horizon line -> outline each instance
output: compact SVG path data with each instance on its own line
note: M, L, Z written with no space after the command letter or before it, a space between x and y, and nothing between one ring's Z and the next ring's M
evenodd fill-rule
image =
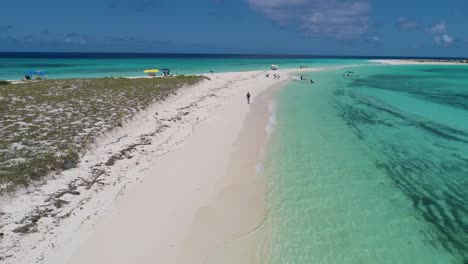
M415 56L393 55L333 55L329 54L323 55L303 54L259 53L197 53L175 52L164 53L152 52L107 52L91 51L87 52L79 51L0 51L0 58L2 54L8 54L12 55L17 54L58 54L62 55L71 54L88 54L127 55L148 55L159 56L163 55L170 56L179 56L183 55L190 56L244 56L275 57L318 58L386 58L405 59L403 58L412 59L468 59L468 57L460 57L448 56L444 57L438 56Z

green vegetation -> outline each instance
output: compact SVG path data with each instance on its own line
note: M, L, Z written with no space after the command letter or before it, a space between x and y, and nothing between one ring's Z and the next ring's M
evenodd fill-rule
M2 80L0 80L0 85L5 85L12 84L10 82Z
M172 77L168 78L136 79L113 78L89 79L49 80L17 84L8 84L0 87L0 184L27 184L31 180L38 179L51 171L68 169L75 167L79 159L79 153L97 136L122 124L123 119L130 117L158 100L163 100L181 86L195 84L204 78L198 77Z

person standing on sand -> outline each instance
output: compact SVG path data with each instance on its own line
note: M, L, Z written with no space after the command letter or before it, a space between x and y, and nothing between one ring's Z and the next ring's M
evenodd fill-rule
M250 98L251 96L249 92L246 94L247 102L249 105L250 103Z

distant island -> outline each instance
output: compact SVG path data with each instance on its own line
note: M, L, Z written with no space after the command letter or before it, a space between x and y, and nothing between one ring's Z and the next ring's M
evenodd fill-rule
M417 62L424 63L434 63L432 62L441 63L439 62L448 63L468 63L468 59L405 59L405 61Z
M443 65L453 65L468 64L468 59L448 59L444 58L436 59L438 58L431 59L433 58L427 59L396 59L374 60L370 60L370 62L374 62L379 63L390 65L401 65L422 64Z

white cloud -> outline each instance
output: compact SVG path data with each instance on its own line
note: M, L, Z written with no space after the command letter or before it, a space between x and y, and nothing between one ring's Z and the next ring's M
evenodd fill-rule
M68 44L75 44L86 45L88 42L83 35L75 33L69 33L71 34L67 34L64 39L64 42Z
M442 22L438 23L431 27L430 31L434 34L443 34L447 32L446 22L445 24L445 22Z
M445 22L441 22L432 26L429 30L433 35L435 43L440 46L445 47L451 46L454 42L454 38L452 35L448 34L448 31L447 26Z
M420 23L416 20L410 18L404 17L399 17L396 24L399 29L402 30L411 30L416 29L420 27Z
M248 0L249 4L260 7L265 8L271 8L288 6L294 6L307 4L310 1L306 0Z
M452 45L454 40L453 37L447 34L444 34L440 36L436 35L434 38L435 41L437 45L442 46L448 46Z
M366 33L370 27L370 21L369 14L371 10L370 0L330 0L326 1L318 0L247 0L252 7L259 10L271 19L283 25L295 22L299 24L301 28L311 33L342 39L356 38Z

